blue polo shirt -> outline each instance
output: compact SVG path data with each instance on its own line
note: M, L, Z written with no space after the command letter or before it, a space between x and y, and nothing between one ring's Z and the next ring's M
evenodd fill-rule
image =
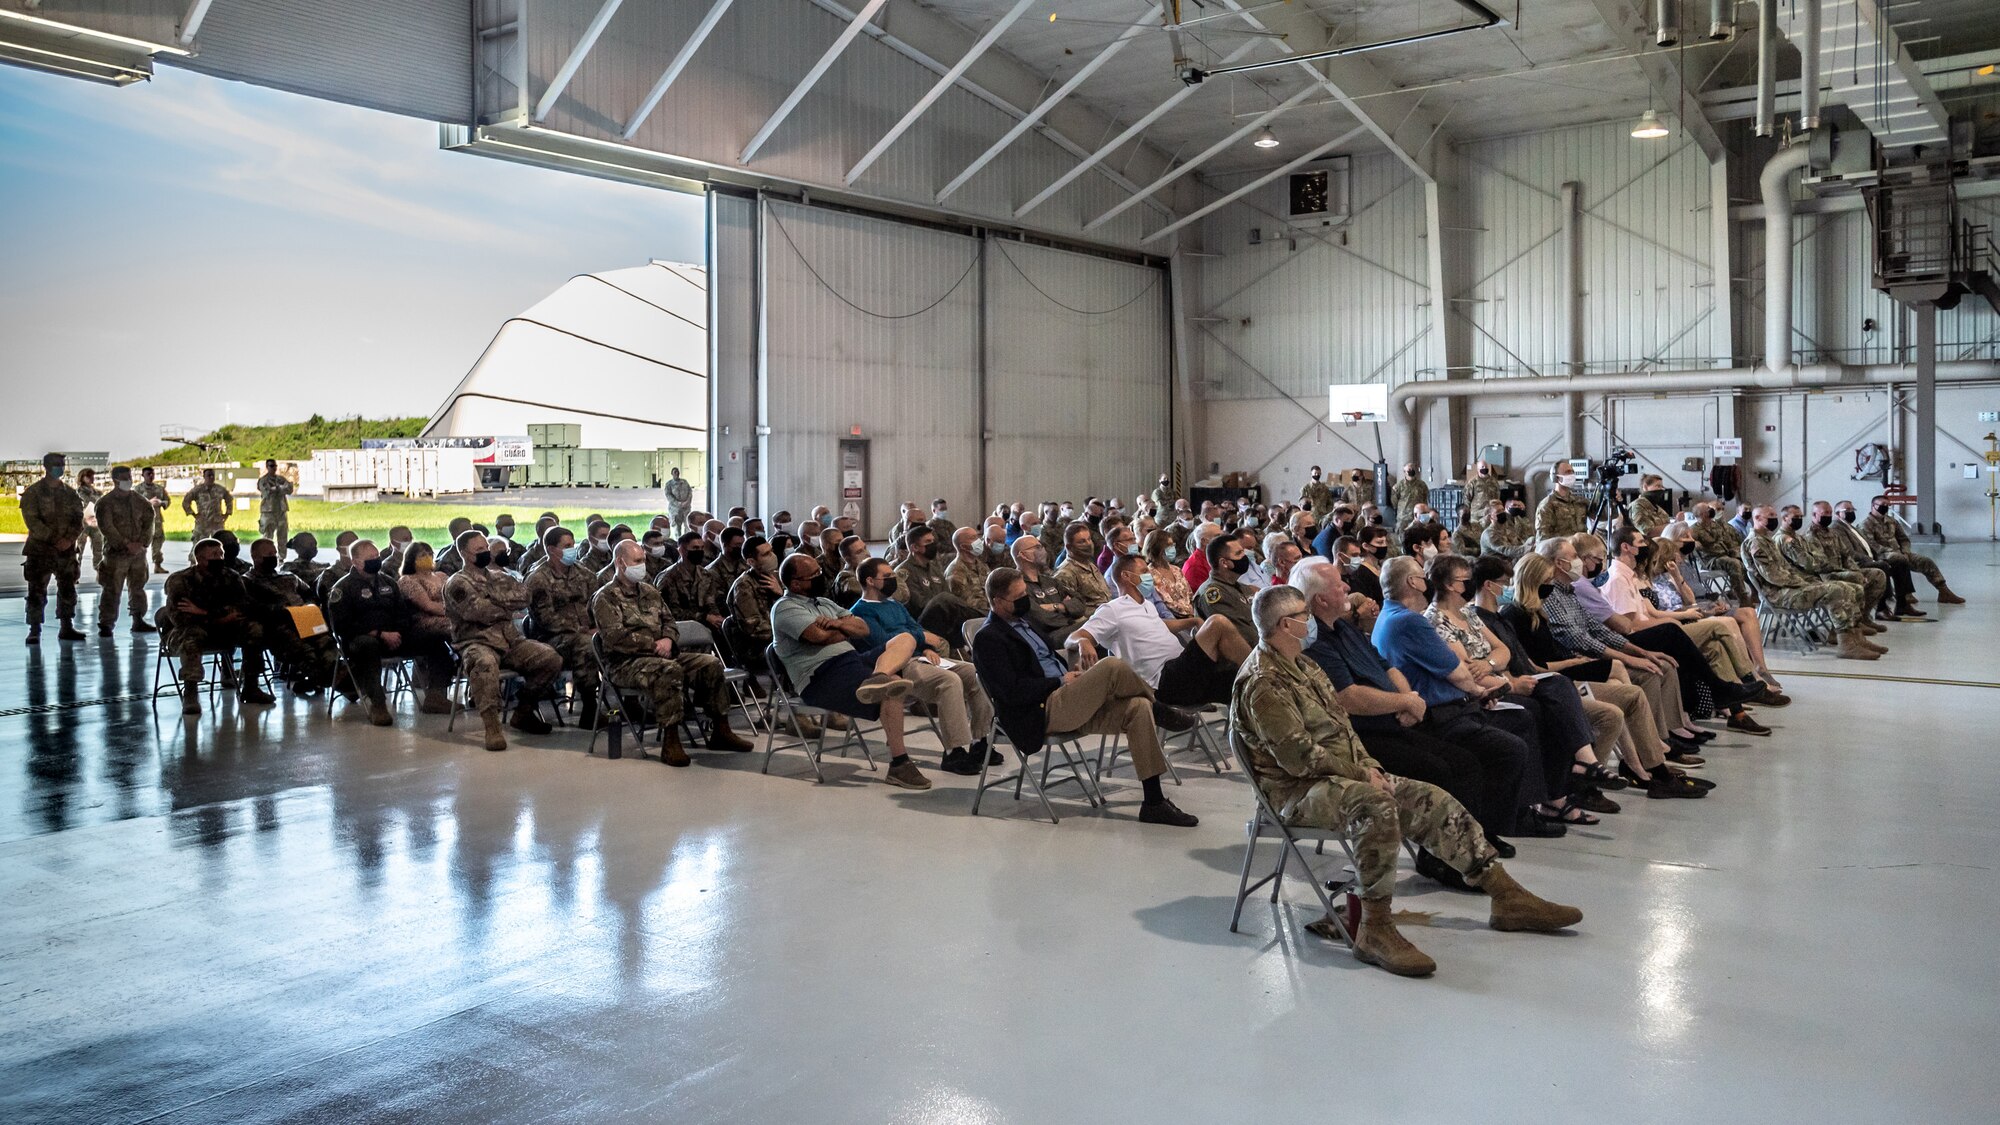
M1430 707L1459 702L1467 698L1464 692L1449 682L1449 677L1462 663L1437 634L1431 623L1420 613L1412 611L1393 599L1385 600L1375 625L1372 639L1375 648L1388 663L1400 671Z
M913 636L920 652L926 648L925 631L903 604L892 599L873 602L858 598L847 610L868 624L870 632L866 648L882 647L897 635L907 633Z
M1388 666L1366 635L1350 622L1343 619L1331 627L1320 622L1316 642L1304 653L1317 664L1339 691L1357 684L1390 693L1399 691L1389 676ZM1392 730L1401 726L1394 715L1359 715L1350 713L1350 723L1358 731Z

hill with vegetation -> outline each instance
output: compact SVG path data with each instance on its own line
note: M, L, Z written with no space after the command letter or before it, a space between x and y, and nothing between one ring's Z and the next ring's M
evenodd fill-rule
M119 459L117 463L146 464L192 464L225 461L240 463L260 462L266 459L307 460L315 449L357 449L363 439L415 437L428 419L422 417L375 419L356 417L329 419L317 414L303 422L275 425L226 425L198 439L208 445L227 445L226 454L208 451L197 445L175 445L151 455Z

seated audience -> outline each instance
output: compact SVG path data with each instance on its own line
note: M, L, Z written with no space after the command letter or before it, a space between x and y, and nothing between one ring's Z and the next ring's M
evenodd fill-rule
M1935 587L1939 604L1964 604L1964 599L1951 591L1940 569L1932 559L1913 551L1907 531L1894 515L1886 497L1879 494L1872 499L1870 513L1860 523L1860 531L1878 559L1903 562L1913 571L1922 575Z
M1790 611L1824 608L1832 619L1836 632L1837 654L1841 658L1874 661L1889 650L1868 640L1867 614L1862 587L1850 583L1815 579L1803 573L1785 555L1778 534L1779 522L1775 509L1766 504L1753 509L1754 525L1740 552L1743 568L1771 604Z
M551 687L563 668L562 656L547 645L525 639L515 625L515 615L527 608L527 595L517 577L495 565L485 536L470 528L460 535L455 545L464 567L447 581L445 591L446 612L453 625L453 646L458 654L484 728L486 750L497 751L508 749L500 718L503 698L500 674L503 669L518 673L523 680L508 724L525 733L545 736L553 728L536 712L540 702L551 697Z
M371 540L358 539L348 547L351 570L327 590L327 621L343 648L358 697L365 700L370 722L378 726L392 725L382 678L383 661L410 657L423 671L425 690L421 708L425 713L444 713L450 709L442 687L451 682L453 665L451 653L439 637L409 632L410 614L396 581L383 574L378 550Z
M1209 576L1194 593L1196 615L1204 620L1214 616L1221 616L1236 628L1246 648L1254 645L1256 634L1249 610L1254 591L1245 588L1240 581L1251 565L1240 538L1228 535L1221 535L1209 539L1203 549L1209 564Z
M259 685L264 659L264 632L250 612L249 596L242 579L223 566L222 546L212 537L195 542L187 567L170 575L165 585L163 609L158 613L165 651L178 656L184 716L199 716L204 652L241 650L241 675L237 694L242 704L268 705L276 700Z
M1071 635L1070 642L1079 648L1081 668L1090 669L1106 651L1123 659L1156 694L1155 723L1169 729L1187 729L1193 718L1174 711L1228 702L1231 679L1250 650L1226 618L1215 616L1202 620L1194 616L1166 618L1148 590L1149 570L1139 555L1124 555L1113 561L1111 573L1119 594L1101 606Z
M924 629L894 597L898 580L886 560L870 558L861 565L862 594L848 609L868 625L867 649L885 648L896 635L908 635L916 644L916 656L901 667L900 674L911 683L910 695L934 707L945 746L941 768L956 775L978 775L987 764L1000 764L987 742L993 721L992 708L971 664L950 659L951 648L943 637Z
M730 728L730 704L721 661L713 654L682 651L676 622L658 591L646 583L643 550L629 539L614 548L615 575L590 600L588 614L606 653L610 683L621 689L646 693L661 734L661 760L669 766L684 767L691 762L679 737L687 692L699 701L708 719L708 748L745 753L754 747Z
M600 719L599 665L590 645L596 630L591 617L591 602L604 580L583 566L571 531L558 525L547 530L542 536L543 558L522 583L529 606L524 635L554 649L561 656L563 669L571 674L571 689L579 705L579 723L586 729L597 730Z

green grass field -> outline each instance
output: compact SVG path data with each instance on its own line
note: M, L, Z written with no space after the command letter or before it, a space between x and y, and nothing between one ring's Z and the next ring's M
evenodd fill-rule
M517 541L532 535L534 519L544 510L553 510L581 535L583 518L596 511L612 523L627 522L640 532L662 508L635 508L628 497L607 497L607 504L600 507L528 508L510 500L495 499L491 505L393 501L369 503L334 504L319 500L294 498L290 506L289 527L292 532L312 531L328 549L335 534L347 529L382 542L391 525L409 525L417 539L442 549L449 521L462 515L491 526L494 516L503 511L511 513L518 524ZM256 537L258 504L253 500L239 506L227 524L246 544ZM15 497L0 499L0 534L24 534L26 529ZM191 537L192 519L174 506L167 511L167 539L185 541Z
M419 433L427 419L421 417L377 419L355 417L328 419L316 414L304 422L273 425L226 425L202 437L206 443L227 445L227 454L219 456L194 446L178 445L147 456L113 461L135 465L200 464L223 460L246 464L260 464L264 459L297 460L309 458L313 449L357 449L363 439L412 437Z

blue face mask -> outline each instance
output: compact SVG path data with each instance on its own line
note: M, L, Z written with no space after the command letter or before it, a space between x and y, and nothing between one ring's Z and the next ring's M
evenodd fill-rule
M1140 582L1140 590L1142 597L1150 600L1155 594L1155 583L1153 575L1149 572L1142 575Z
M563 550L562 554L562 558L565 565L576 565L580 560L582 553L582 548L574 545Z
M1170 545L1165 550L1164 557L1170 564L1179 561L1179 550Z
M1301 646L1310 649L1318 640L1319 627L1315 616L1309 614L1307 618L1307 631Z

